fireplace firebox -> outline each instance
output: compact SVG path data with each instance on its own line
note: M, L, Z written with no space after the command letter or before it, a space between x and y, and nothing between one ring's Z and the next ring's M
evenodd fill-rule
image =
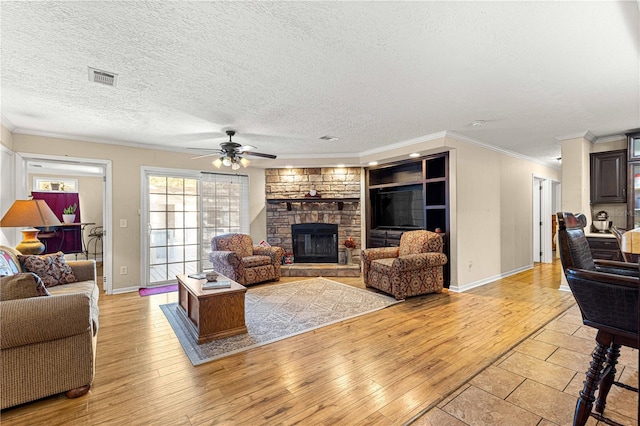
M296 263L338 263L338 224L312 223L306 223L304 224L295 224L291 226L294 258Z

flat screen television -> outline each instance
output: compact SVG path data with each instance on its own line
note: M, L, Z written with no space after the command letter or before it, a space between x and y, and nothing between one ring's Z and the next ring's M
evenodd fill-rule
M394 188L375 189L371 190L370 195L372 210L372 228L414 228L419 229L424 226L424 202L423 198L422 185L413 185Z

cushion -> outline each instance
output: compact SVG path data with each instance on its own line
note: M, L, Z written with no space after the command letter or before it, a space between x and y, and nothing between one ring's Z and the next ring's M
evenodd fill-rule
M66 263L63 252L58 252L54 254L42 255L19 255L18 257L25 271L32 272L38 275L44 283L45 287L50 287L67 283L78 282L71 267Z
M19 269L10 253L7 251L0 249L0 276L14 275L20 272Z
M372 261L370 266L371 270L376 271L382 274L387 275L391 275L392 271L392 264L396 258L384 258L378 259Z
M21 273L11 276L5 276L0 278L0 301L3 301L50 295L49 294L39 276L33 273Z

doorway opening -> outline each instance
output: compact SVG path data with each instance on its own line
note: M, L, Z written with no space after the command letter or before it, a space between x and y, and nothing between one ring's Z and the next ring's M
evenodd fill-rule
M111 199L112 195L111 180L111 160L67 157L26 153L16 153L15 162L16 176L20 177L16 184L15 194L17 199L25 199L34 191L42 190L41 183L49 180L57 182L71 179L77 182L77 190L82 207L82 220L93 225L84 227L82 236L83 246L81 251L74 255L80 259L91 258L96 260L98 268L98 273L102 275L103 289L107 294L112 294L112 240L109 230L111 226ZM93 244L90 252L86 244L92 240L91 232L97 233L96 228L100 227L100 240L101 246L99 250Z

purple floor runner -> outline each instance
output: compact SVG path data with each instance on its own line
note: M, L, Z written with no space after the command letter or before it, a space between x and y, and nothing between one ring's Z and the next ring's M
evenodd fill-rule
M140 288L139 291L140 296L146 296L158 294L166 293L179 290L178 289L178 285L176 284L174 285L170 285L157 287L147 288Z

